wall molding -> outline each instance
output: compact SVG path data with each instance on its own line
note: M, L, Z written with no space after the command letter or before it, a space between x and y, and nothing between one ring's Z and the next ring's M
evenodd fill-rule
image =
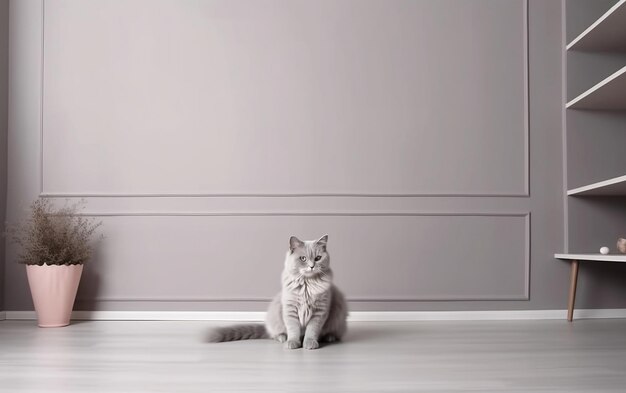
M428 193L410 193L340 192L282 193L237 193L221 192L199 193L103 193L81 192L46 192L44 188L44 92L45 38L45 6L46 0L41 0L42 11L41 24L40 117L39 139L40 143L39 170L39 196L47 198L115 198L123 197L136 198L212 198L221 197L244 198L321 197L378 197L399 198L406 197L446 197L473 198L496 197L501 198L530 197L530 150L529 141L530 137L529 88L529 52L528 37L529 33L528 0L522 0L523 83L524 105L523 109L524 127L524 191L520 193L444 193L440 192Z
M171 212L139 213L132 213L81 213L85 216L110 217L126 216L131 217L142 217L163 216L170 217L189 216L193 217L216 216L312 216L316 217L323 216L345 216L349 217L372 216L410 217L431 216L472 217L513 217L524 218L525 223L524 274L524 291L522 295L510 296L494 296L490 295L480 296L421 296L417 297L405 296L370 297L366 296L348 298L348 302L361 303L426 302L459 301L530 301L531 225L531 212L494 213L490 212L472 213L392 212L254 212L250 213L238 212L200 212L179 214ZM223 302L228 303L239 302L243 303L250 302L269 302L273 298L267 297L179 297L175 298L169 297L97 297L90 299L77 298L77 302L116 303L145 303L212 303Z
M181 212L170 212L162 211L144 212L131 211L127 212L86 212L78 213L79 216L98 217L148 217L171 216L175 217L182 216L197 216L201 217L206 216L242 216L246 217L265 216L333 216L359 217L363 216L384 217L410 217L414 216L435 217L439 216L446 217L529 217L531 212L515 212L511 213L489 212L414 212L395 212L375 211L371 212L365 211L360 212L338 211L261 211L243 212L221 211L203 211Z
M562 320L565 324L566 320L567 310L553 309L549 310L509 310L467 311L423 311L389 312L382 311L370 312L352 311L347 319L351 322L402 322L433 321L487 321L536 320ZM262 322L265 317L265 312L232 312L210 311L74 311L71 319L78 320L101 321L221 321L228 322L249 321ZM626 318L626 309L577 309L574 313L574 319L595 319ZM6 311L6 320L36 320L36 311Z
M72 193L65 193L45 192L41 191L38 197L47 198L82 198L86 199L93 198L287 198L328 197L367 198L414 198L421 197L464 198L526 198L531 195L528 193L517 194L517 193L506 194L492 193L481 193L471 194L457 193L453 194L439 193L341 193L249 193L242 194L234 193L197 193L193 194L177 193L138 193L134 194L116 193L90 193L86 192Z
M568 183L568 155L567 120L567 110L566 105L568 101L567 94L567 40L566 7L565 0L561 1L561 19L562 23L561 28L561 100L561 130L562 176L563 230L563 248L564 252L569 252L569 208Z
M93 299L78 298L75 302L84 303L88 303L92 302L101 303L268 303L273 299L270 297L183 297L178 298L166 297L98 297ZM487 295L483 296L466 296L468 297L456 296L447 297L439 296L427 296L413 297L409 296L359 297L353 297L345 299L350 303L400 303L423 302L476 301L525 301L529 300L527 293L519 296L506 296L500 297Z
M6 312L4 311L0 311L0 321L2 321L6 320Z

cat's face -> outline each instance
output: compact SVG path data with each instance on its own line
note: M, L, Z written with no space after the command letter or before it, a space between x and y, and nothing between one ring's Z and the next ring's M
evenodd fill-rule
M323 274L329 269L330 258L326 248L327 245L328 235L324 235L320 239L313 241L302 241L293 236L290 239L290 247L286 261L286 266L292 274L305 276L306 277L311 277Z

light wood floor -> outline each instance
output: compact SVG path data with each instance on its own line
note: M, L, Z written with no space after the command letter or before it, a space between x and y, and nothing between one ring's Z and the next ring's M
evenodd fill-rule
M564 321L361 323L353 323L344 342L312 351L283 349L281 344L267 340L214 344L204 343L202 337L212 322L75 322L69 327L58 329L38 329L32 321L0 321L0 391L13 393L30 392L270 392L508 392L626 392L626 320L580 320L570 324Z

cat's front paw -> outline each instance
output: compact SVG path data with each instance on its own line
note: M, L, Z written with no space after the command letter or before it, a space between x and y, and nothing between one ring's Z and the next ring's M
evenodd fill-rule
M283 343L286 341L287 341L287 335L285 334L278 334L275 338L278 342Z
M286 343L285 348L290 349L297 349L301 347L302 345L300 341L294 340L288 340Z
M306 349L310 350L319 348L319 343L317 340L310 338L305 338L303 347Z

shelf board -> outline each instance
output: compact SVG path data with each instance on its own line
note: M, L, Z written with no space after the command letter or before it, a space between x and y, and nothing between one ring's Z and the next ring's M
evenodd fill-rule
M586 109L609 110L626 110L626 65L594 86L567 103L566 108L571 109Z
M604 14L566 46L567 50L606 51L626 51L626 0L620 0Z
M606 255L598 254L555 254L556 259L570 260L589 261L615 262L622 262L626 263L626 255L622 254L610 254Z
M572 196L577 195L600 196L626 196L626 175L622 176L595 183L573 189L567 191L567 195Z

